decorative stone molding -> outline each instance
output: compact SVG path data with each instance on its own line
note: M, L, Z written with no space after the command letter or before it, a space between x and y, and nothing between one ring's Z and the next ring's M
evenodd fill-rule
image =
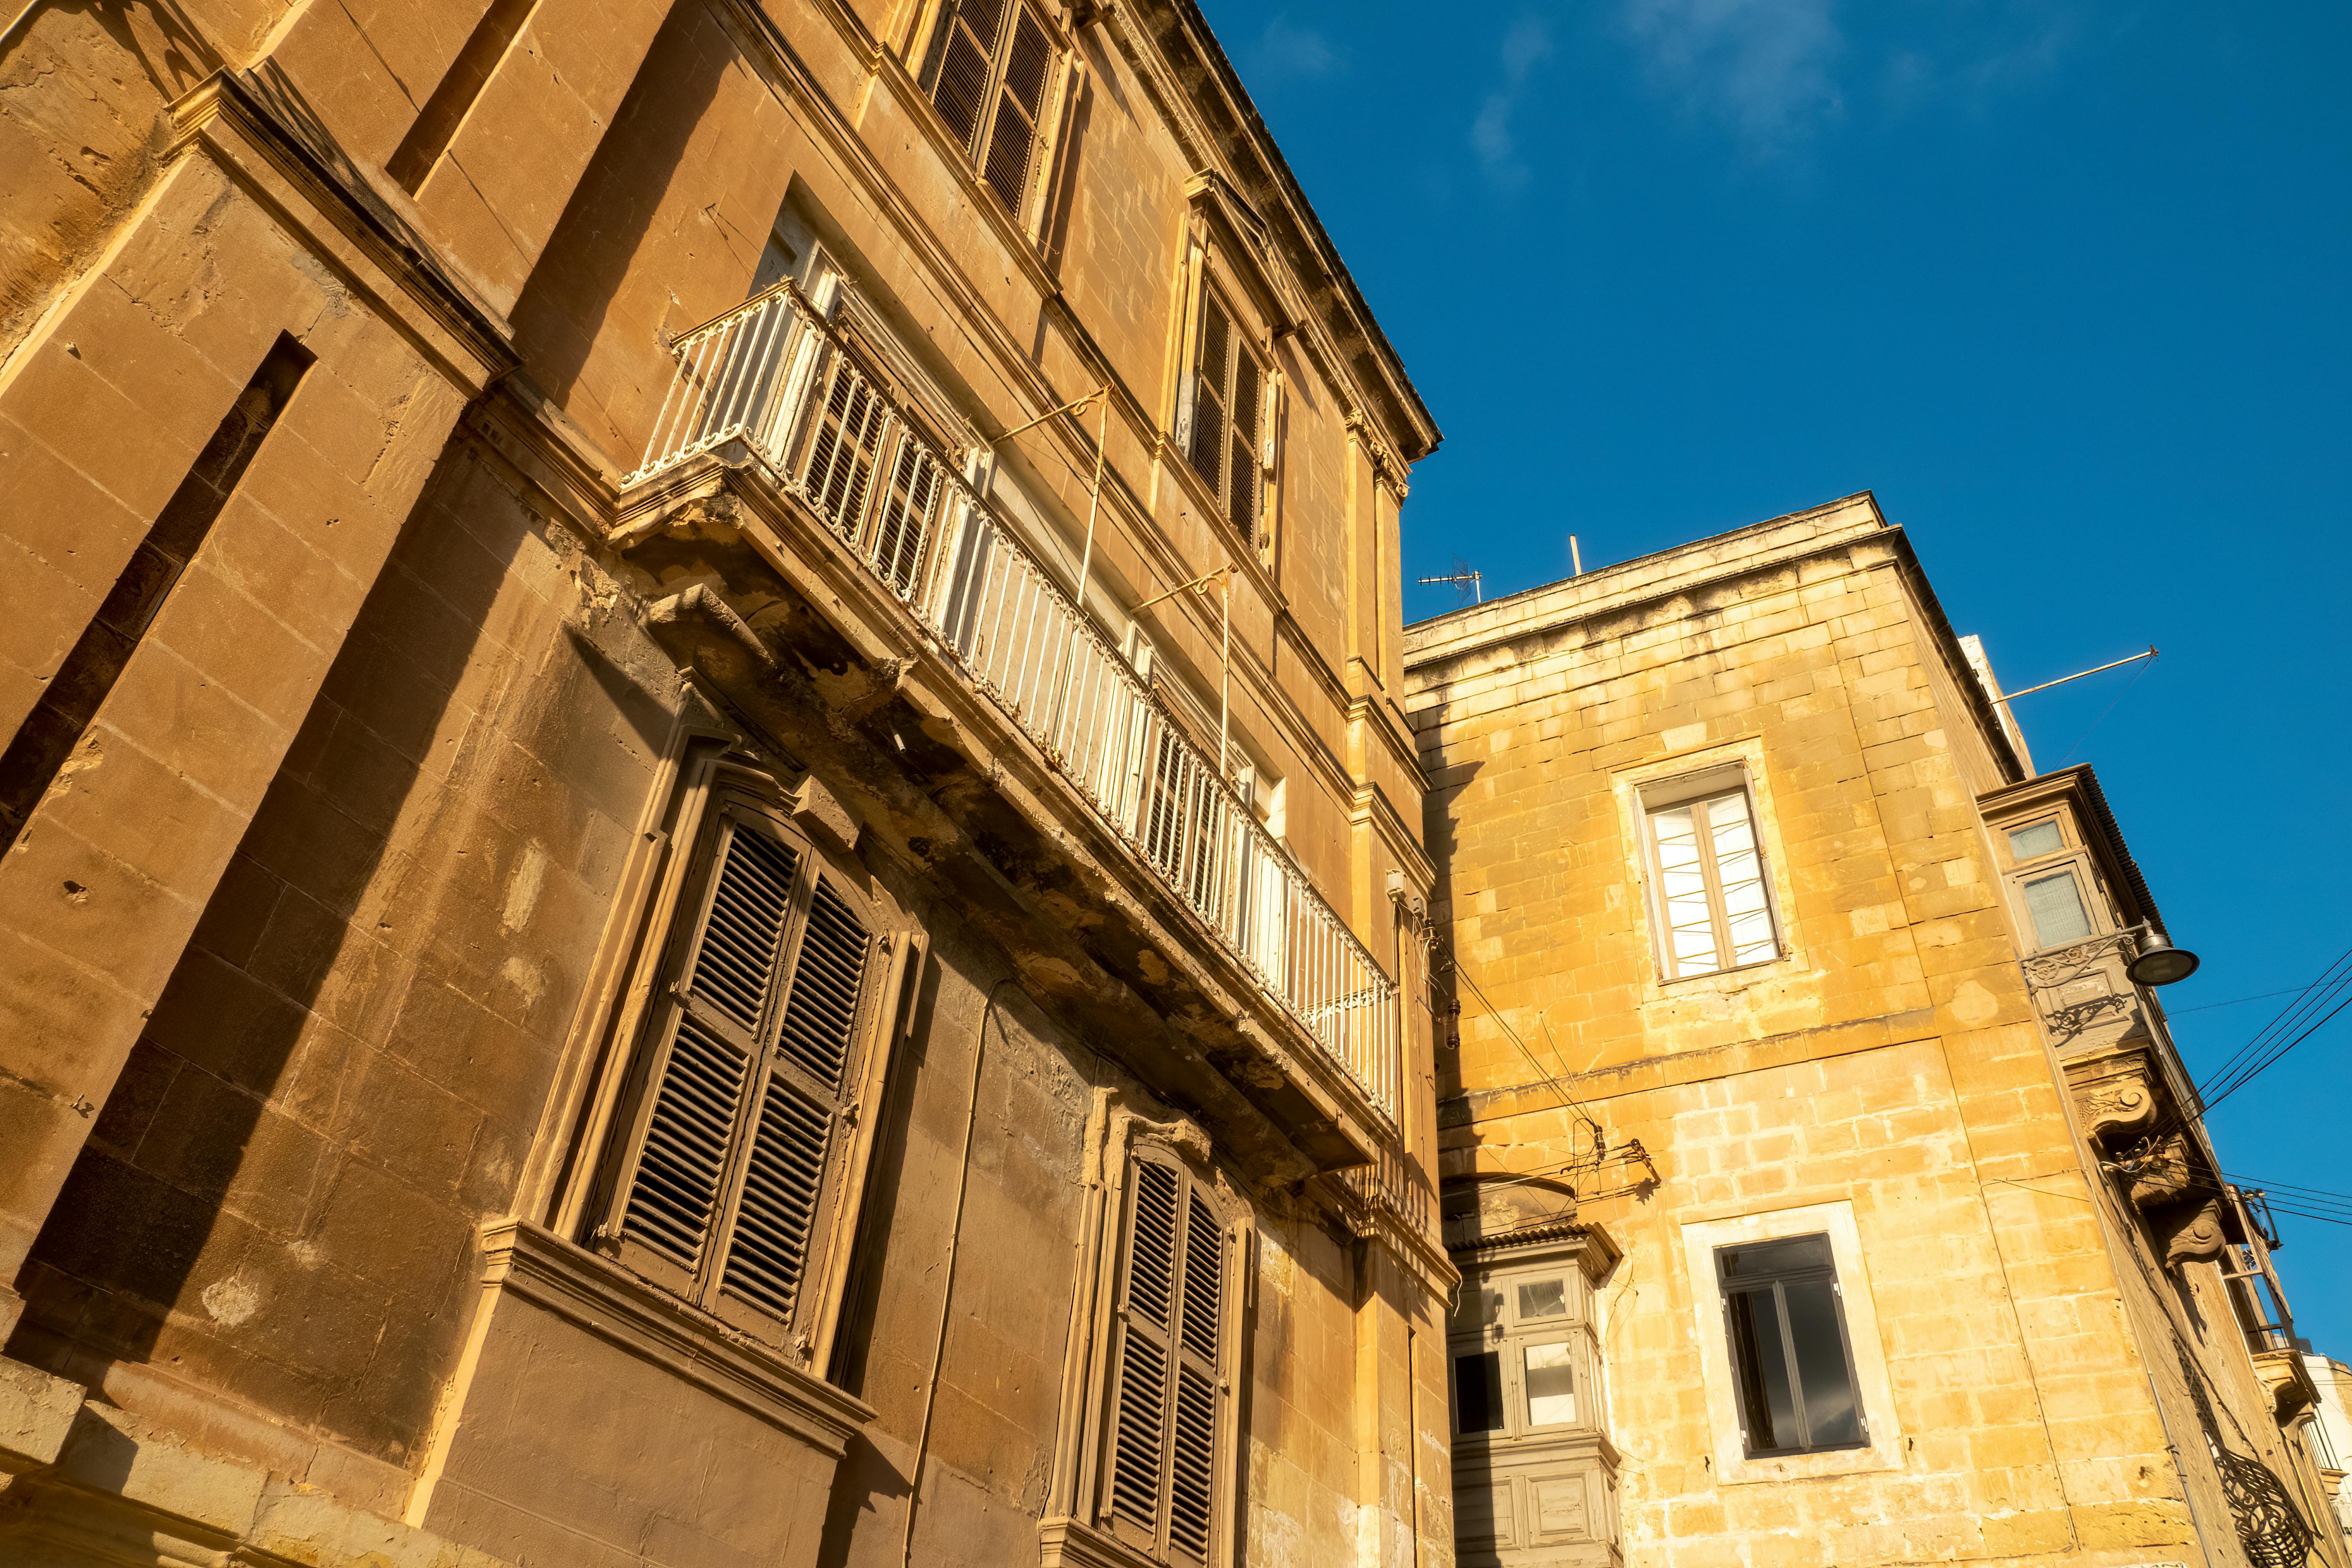
M2290 1350L2254 1351L2252 1359L2257 1378L2272 1402L2273 1415L2283 1428L2287 1428L2317 1403L2317 1391L2297 1351Z
M1409 496L1409 469L1360 409L1348 413L1345 422L1347 428L1363 448L1372 463L1377 476L1395 495L1400 504Z
M773 668L775 658L750 626L714 591L706 584L696 584L648 605L643 617L650 628L688 620L698 621L715 629L748 651L761 667Z
M2192 1208L2184 1208L2170 1216L2165 1241L2167 1267L2176 1267L2184 1262L2207 1260L2220 1256L2227 1243L2219 1200L2209 1200Z
M614 550L625 552L660 533L680 538L722 537L725 531L740 526L740 500L719 482L712 482L703 492L684 497L664 496L655 509L615 526L607 540Z
M2084 1136L2095 1143L2108 1147L2121 1147L2152 1129L2160 1107L2155 1091L2144 1076L2135 1070L2076 1090L2076 1103L2083 1118Z
M1160 1568L1150 1557L1072 1517L1045 1519L1039 1529L1042 1550L1042 1568Z

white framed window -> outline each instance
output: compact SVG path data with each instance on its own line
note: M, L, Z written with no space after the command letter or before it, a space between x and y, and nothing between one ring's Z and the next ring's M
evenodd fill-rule
M1538 1268L1499 1271L1465 1281L1449 1331L1454 1430L1459 1437L1493 1444L1567 1427L1598 1426L1598 1349L1591 1326L1588 1286L1578 1266L1560 1259Z
M1682 1237L1717 1481L1724 1483L1787 1479L1901 1467L1902 1443L1861 1241L1850 1202L1839 1202L1683 1226Z
M1741 1419L1749 1457L1863 1447L1867 1443L1832 1244L1826 1233L1719 1246L1713 1251Z
M1643 847L1648 863L1652 913L1662 978L1673 981L1766 963L1780 957L1783 946L1753 798L1744 770L1734 764L1642 786L1639 795Z

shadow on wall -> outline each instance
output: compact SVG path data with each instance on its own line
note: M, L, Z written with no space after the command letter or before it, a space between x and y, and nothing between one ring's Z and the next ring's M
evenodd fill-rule
M491 792L514 786L497 766L508 682L540 704L585 705L626 678L598 665L516 656L485 630L537 521L454 447L428 483L159 1001L20 1277L29 1308L6 1352L94 1385L111 1362L145 1363L399 1463L428 1426L440 1373L465 1329L479 1218L507 1207L553 1063L517 1003L499 1013L481 980L503 962L496 918L505 869L478 813ZM629 686L617 706L652 751L666 723L645 691ZM572 792L540 790L534 809L578 812ZM404 810L403 844L435 843L429 863L390 847Z
M590 411L573 406L572 393L691 141L737 52L733 39L719 26L709 6L674 6L562 216L512 314L517 342L528 373L552 399L584 422ZM751 279L767 237L749 237L743 276ZM614 449L606 455L625 468L634 467L637 452ZM659 369L667 374L667 354L659 354Z

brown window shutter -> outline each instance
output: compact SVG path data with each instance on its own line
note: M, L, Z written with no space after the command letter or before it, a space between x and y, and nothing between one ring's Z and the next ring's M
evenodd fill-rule
M625 1211L625 1233L688 1271L697 1270L719 1215L728 1164L787 925L799 857L794 848L742 820L730 818L716 855L712 890L688 957L683 1003L677 1011Z
M1224 470L1227 422L1225 399L1230 375L1232 336L1230 321L1221 303L1204 287L1201 325L1194 355L1194 395L1190 458L1213 492L1222 495L1222 478Z
M1254 354L1237 343L1232 408L1229 519L1245 542L1255 542L1262 489L1261 438L1265 372Z
M1195 1193L1189 1200L1183 1254L1180 1354L1169 1461L1171 1473L1169 1542L1174 1556L1206 1563L1209 1553L1216 1455L1218 1348L1223 1295L1223 1235L1213 1210Z
M785 1321L793 1316L825 1178L837 1104L854 1039L871 944L870 934L826 877L817 878L776 1040L777 1066L772 1067L749 1152L721 1283L724 1289Z
M1139 1160L1134 1166L1133 1208L1129 1232L1124 1321L1120 1341L1111 1489L1112 1514L1157 1540L1164 1486L1164 1458L1171 1341L1171 1325L1178 1268L1180 1178L1171 1167Z
M947 0L924 85L947 124L970 153L976 154L992 66L1003 22L1004 0Z
M1052 52L1050 39L1032 11L1024 6L1018 16L1006 59L1003 85L986 153L985 177L1017 217L1024 208Z

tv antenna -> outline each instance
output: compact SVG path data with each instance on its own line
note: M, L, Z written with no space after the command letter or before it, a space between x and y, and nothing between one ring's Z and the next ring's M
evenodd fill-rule
M1447 584L1455 586L1459 600L1470 604L1483 604L1482 574L1473 568L1457 554L1454 559L1454 570L1450 574L1421 577L1418 582L1423 584Z

